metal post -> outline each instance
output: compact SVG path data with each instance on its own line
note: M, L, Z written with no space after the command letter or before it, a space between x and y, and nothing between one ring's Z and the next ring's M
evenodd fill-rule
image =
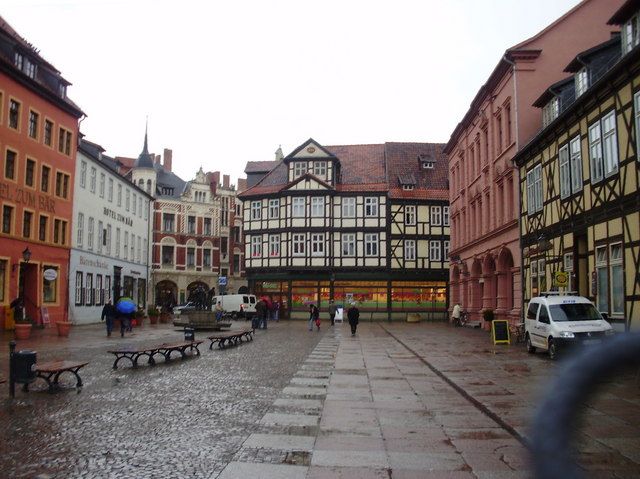
M15 392L14 369L14 354L16 343L14 340L9 343L10 352L9 359L9 364L10 386L9 390L10 394L10 397L15 398Z

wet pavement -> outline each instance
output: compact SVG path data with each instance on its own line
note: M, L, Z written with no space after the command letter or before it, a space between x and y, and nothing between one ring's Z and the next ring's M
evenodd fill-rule
M91 362L80 371L85 386L76 390L74 377L62 375L63 387L53 394L46 393L46 383L39 379L27 394L17 385L15 399L9 398L7 383L0 385L0 423L4 436L0 444L0 477L21 478L342 478L532 478L526 445L531 418L563 361L552 362L543 354L528 355L523 345L494 345L488 333L479 329L450 327L441 323L362 322L353 338L347 325L323 326L321 332L308 332L306 322L282 321L257 332L254 341L223 349L208 350L208 339L200 346L201 356L133 369L127 366L112 370L114 356L105 352L111 348L151 346L184 338L172 325L144 325L121 339L118 334L107 339L103 325L75 326L69 338L58 338L53 330L35 330L32 339L18 342L17 349L37 350L39 363L60 358ZM626 373L602 382L595 396L586 398L579 428L575 431L578 463L594 478L640 478L640 384L635 374ZM8 378L8 344L14 334L3 331L0 353L0 375ZM195 339L204 339L208 332L197 331ZM246 327L248 323L234 322L234 329Z

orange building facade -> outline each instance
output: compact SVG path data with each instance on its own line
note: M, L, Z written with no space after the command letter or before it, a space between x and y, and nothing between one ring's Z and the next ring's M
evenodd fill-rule
M37 51L0 18L0 154L1 159L0 180L0 209L2 216L0 231L0 327L7 329L13 326L13 309L9 308L14 299L21 298L24 306L22 314L35 324L54 323L67 320L68 302L68 270L71 240L72 204L76 153L79 127L78 121L83 115L82 111L66 97L66 88L69 84L55 68L38 55Z

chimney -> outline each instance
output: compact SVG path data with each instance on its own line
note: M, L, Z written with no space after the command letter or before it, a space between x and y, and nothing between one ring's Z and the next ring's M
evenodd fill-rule
M154 158L154 163L158 165L160 165L160 159L161 159L160 155L155 155Z
M171 172L172 170L172 150L170 149L165 148L164 151L164 165L163 165L165 170Z
M230 184L230 175L223 175L223 187L228 188L229 188Z
M219 185L220 181L220 172L218 171L212 173L212 178L213 176L212 182L215 183L216 186Z

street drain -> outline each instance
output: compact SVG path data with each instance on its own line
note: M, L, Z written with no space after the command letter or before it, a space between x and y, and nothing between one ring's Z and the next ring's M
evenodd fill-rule
M311 453L307 451L288 451L282 463L294 465L310 466L310 461Z

